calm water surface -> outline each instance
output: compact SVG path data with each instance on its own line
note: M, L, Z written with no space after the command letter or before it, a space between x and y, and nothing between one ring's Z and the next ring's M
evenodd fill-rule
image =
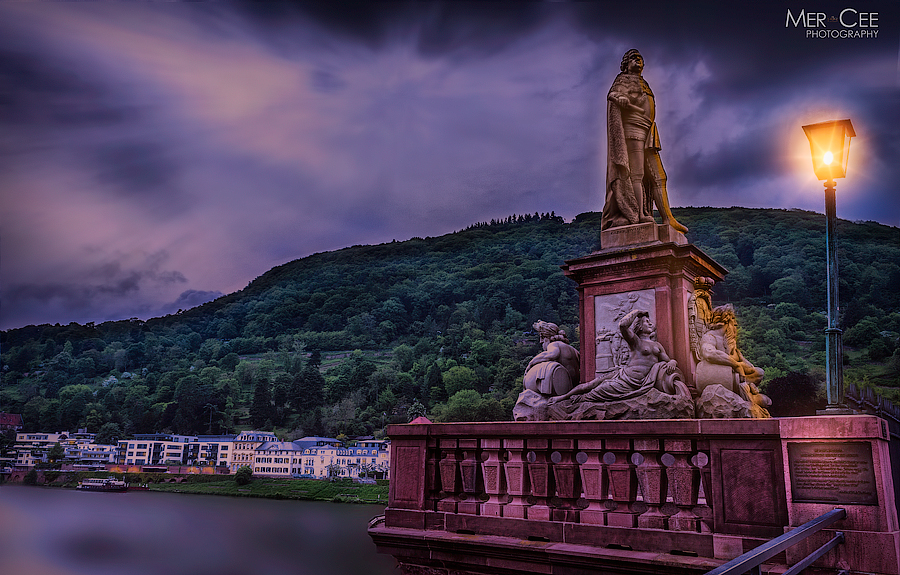
M0 573L28 575L301 575L313 574L354 575L396 575L393 557L378 554L366 531L368 520L384 511L381 506L237 498L152 492L96 493L51 488L2 486L0 490Z

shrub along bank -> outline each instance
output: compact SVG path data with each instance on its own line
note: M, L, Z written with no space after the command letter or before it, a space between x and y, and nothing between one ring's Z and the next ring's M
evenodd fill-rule
M287 499L379 504L386 504L388 495L388 481L380 480L375 484L361 484L348 480L329 481L321 480L254 478L248 485L239 485L230 477L217 481L150 484L150 490L243 497L259 497L275 499Z
M114 476L132 485L146 486L150 491L157 491L242 497L256 497L276 499L309 500L354 503L386 504L388 496L388 480L379 480L374 484L359 484L347 479L333 481L309 479L282 479L255 477L246 485L239 485L231 475L190 475L178 476L156 473L98 473L45 471L40 474L35 474L31 482L22 481L27 484L71 488L75 488L79 482L88 477L105 477Z

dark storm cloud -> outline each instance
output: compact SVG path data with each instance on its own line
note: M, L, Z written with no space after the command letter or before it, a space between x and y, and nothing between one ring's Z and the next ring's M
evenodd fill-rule
M138 143L112 143L101 146L96 150L99 179L117 185L124 191L138 193L164 187L171 184L175 176L175 166L171 159L166 157L165 152L161 147L142 142Z
M680 186L687 189L704 187L713 185L722 186L737 186L746 180L755 178L761 173L769 173L780 168L781 162L778 156L778 151L773 149L765 136L764 129L756 129L746 133L742 139L723 143L711 152L687 154L670 170L670 178L678 181ZM689 203L692 198L685 198Z
M71 321L88 321L113 319L143 315L155 308L153 301L156 291L167 286L184 284L188 281L181 271L165 269L169 254L160 252L151 254L136 254L124 255L101 262L87 269L78 271L65 281L49 281L30 283L10 282L4 286L2 304L6 321L41 323L37 318L41 316L41 311L51 310L60 313L63 309ZM197 301L206 296L188 290L181 295L186 301Z
M174 184L179 167L172 153L173 145L164 146L154 141L147 133L154 118L152 108L124 90L100 70L85 70L76 62L46 55L43 50L22 45L21 40L10 48L0 48L0 130L10 137L0 139L0 166L20 162L22 156L32 150L44 150L55 155L54 163L73 163L94 166L94 177L100 185L95 188L98 192L144 199L143 208L164 216L184 207L184 199Z
M136 207L146 215L161 218L170 217L188 208L190 203L179 182L183 166L172 146L165 146L148 138L142 140L131 137L122 141L102 142L85 151L94 167L94 176L101 185L98 189L115 197L134 202Z
M113 105L101 86L59 63L50 61L36 54L9 48L0 48L0 124L9 127L27 127L31 129L53 126L73 127L122 122L125 112Z
M163 306L155 312L155 315L165 315L175 313L181 310L186 310L208 302L225 295L222 292L214 291L186 290L180 294L175 301Z
M286 20L299 19L311 20L332 32L375 49L379 49L399 36L414 37L417 49L423 56L435 56L449 54L485 54L495 52L539 28L560 11L560 6L538 2L507 3L491 2L417 2L323 1L300 0L295 2L240 2L239 6L252 18L265 24L267 29Z
M900 122L898 95L898 8L860 0L853 8L881 12L878 39L826 41L807 39L803 30L785 26L786 7L757 3L693 2L592 3L376 2L106 3L0 4L0 139L3 311L0 328L32 321L78 321L170 313L243 286L273 266L315 252L418 236L434 236L512 213L555 212L566 217L601 208L605 165L605 97L626 48L639 47L647 60L646 76L657 95L659 124L672 204L821 209L821 184L812 181L802 124L832 117L852 117L859 134L851 150L852 174L840 187L839 216L900 224L895 190ZM813 10L844 9L828 0L816 1ZM168 254L155 269L143 253Z

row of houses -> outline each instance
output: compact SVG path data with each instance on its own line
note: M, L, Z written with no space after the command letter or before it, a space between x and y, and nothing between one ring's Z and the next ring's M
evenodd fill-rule
M324 437L306 437L292 441L279 441L273 432L246 431L236 435L216 435L136 434L132 439L122 440L115 445L94 444L95 433L17 433L16 438L14 465L21 468L48 462L49 450L59 442L65 456L60 461L77 469L97 469L115 466L131 472L166 471L173 467L205 468L217 473L233 473L243 466L251 466L254 475L285 478L298 477L322 478L337 477L362 478L389 478L390 442L385 440L361 439L345 444L337 439Z

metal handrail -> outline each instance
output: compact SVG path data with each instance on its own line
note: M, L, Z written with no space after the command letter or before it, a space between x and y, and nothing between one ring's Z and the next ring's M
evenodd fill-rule
M847 517L844 508L836 508L736 558L706 573L706 575L742 575L746 573L753 575L761 575L760 565L775 555L830 525ZM830 541L790 568L782 575L796 575L812 563L837 545L844 542L844 532L838 532Z

